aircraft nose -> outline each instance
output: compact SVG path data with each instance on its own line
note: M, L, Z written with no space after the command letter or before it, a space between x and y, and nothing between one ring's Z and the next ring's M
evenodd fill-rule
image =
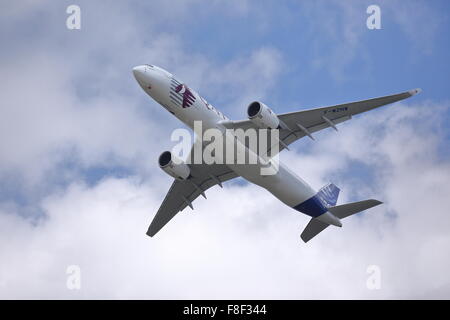
M145 66L139 65L141 66L135 66L132 70L135 77L138 82L142 80L145 73Z

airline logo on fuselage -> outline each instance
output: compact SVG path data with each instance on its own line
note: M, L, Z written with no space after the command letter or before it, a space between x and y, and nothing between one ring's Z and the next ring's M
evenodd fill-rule
M187 108L191 106L195 101L196 100L195 96L190 89L186 85L179 82L176 79L172 78L171 81L171 85L169 94L171 100L175 105L180 106L183 108Z

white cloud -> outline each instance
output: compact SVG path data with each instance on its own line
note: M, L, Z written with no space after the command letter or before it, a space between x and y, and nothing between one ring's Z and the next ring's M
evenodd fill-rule
M150 167L162 150L172 146L168 138L164 144L159 143L180 123L168 117L165 111L142 92L132 76L131 67L141 63L152 63L168 68L195 88L203 88L214 95L223 96L232 101L233 108L245 108L248 99L243 97L264 96L273 85L278 73L279 53L273 48L261 48L228 62L224 70L222 65L200 54L185 52L183 39L174 33L160 33L155 31L155 21L144 32L134 18L134 14L120 5L110 5L106 14L103 4L96 2L90 6L86 4L81 7L85 15L81 37L74 31L66 31L64 25L54 29L54 21L65 16L65 11L52 10L39 32L46 35L41 42L32 42L26 50L22 50L21 43L17 49L14 39L6 52L7 58L1 62L2 74L8 80L1 90L3 107L0 119L0 149L2 156L0 160L0 176L11 176L26 188L33 188L57 181L70 181L77 170L100 166L105 167L124 166L145 175L151 175ZM93 27L88 12L96 14L96 19L102 19L102 23ZM14 11L18 16L30 14L34 11L22 9ZM114 37L103 42L104 35L109 33L114 29ZM63 165L69 161L75 172ZM239 89L239 94L224 94ZM176 16L181 18L183 12L178 12ZM260 82L255 83L254 78L260 78Z
M266 192L253 185L240 186L231 184L224 189L214 188L208 191L208 200L198 199L195 203L196 210L181 213L153 239L145 236L146 229L170 182L168 177L154 178L142 183L132 177L124 179L109 178L92 187L75 182L64 191L50 195L40 205L47 215L36 225L11 213L2 213L0 217L2 289L2 297L89 298L414 298L419 291L426 297L449 298L447 273L450 262L445 254L450 246L448 208L449 163L438 160L439 133L434 130L437 117L430 106L398 106L355 119L336 134L331 132L322 134L308 156L289 153L289 162L298 174L313 172L311 180L321 183L330 172L337 171L344 198L375 196L384 200L384 204L359 217L347 218L342 229L329 228L305 246L298 238L308 219L282 204ZM375 178L369 187L373 194L359 194L342 175L351 175L353 169L344 163L353 157L367 164ZM82 272L82 290L70 291L65 286L67 265L80 265ZM374 264L380 266L382 274L382 290L371 291L366 288L366 267ZM374 132L383 132L379 139L364 139ZM374 154L387 161L377 164L373 159ZM351 140L351 147L347 148L338 142ZM327 154L313 163L308 158ZM428 135L416 130L417 122ZM426 151L427 157L418 156Z
M441 27L442 29L444 20L437 10L424 1L411 1L407 3L399 0L392 1L381 1L381 7L386 9L385 14L397 24L398 24L408 39L414 46L414 50L410 50L413 52L419 52L422 54L429 55L432 53L435 46L436 37Z
M444 20L437 10L426 1L407 1L391 0L374 3L370 1L349 1L328 0L324 1L305 1L300 4L302 11L308 19L307 31L311 39L311 49L315 53L312 65L319 70L327 70L336 82L342 82L348 79L348 73L355 65L365 76L369 77L374 56L369 51L369 36L377 32L381 34L401 32L406 40L412 44L413 48L407 58L413 60L432 53L438 32L442 29ZM382 30L378 31L369 30L366 25L366 20L369 16L366 12L367 7L374 4L380 5Z
M336 82L341 82L346 80L346 72L349 66L357 59L363 59L368 64L369 60L367 52L364 46L363 36L367 29L365 21L367 17L366 10L367 6L362 2L336 1L307 1L301 3L301 8L305 15L309 20L307 31L311 39L311 50L315 53L312 65L319 70L324 69L328 71Z
M0 128L1 132L0 145L2 156L0 160L0 172L4 174L13 170L25 177L31 185L41 182L46 175L61 162L68 158L84 167L103 164L108 160L109 166L118 165L135 160L139 155L148 154L149 140L158 138L158 123L150 119L143 118L138 115L137 101L129 99L112 92L103 97L83 101L77 97L70 81L70 72L63 72L65 64L54 58L36 55L31 61L21 60L11 66L3 66L4 74L9 80L3 87L2 99L4 106L0 120Z

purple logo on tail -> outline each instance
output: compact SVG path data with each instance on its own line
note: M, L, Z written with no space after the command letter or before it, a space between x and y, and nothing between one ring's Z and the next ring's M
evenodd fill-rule
M182 104L182 108L186 108L191 106L194 102L196 99L195 97L188 87L184 84L179 84L175 89L176 92L182 95L183 99Z

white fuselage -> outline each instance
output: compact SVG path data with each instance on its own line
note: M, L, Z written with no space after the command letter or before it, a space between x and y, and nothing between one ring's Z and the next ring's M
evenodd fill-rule
M234 134L228 130L220 122L229 121L229 119L211 105L195 91L187 86L182 82L176 79L173 75L161 68L150 65L142 65L134 68L133 72L138 82L144 91L156 101L181 121L194 130L194 121L201 121L203 130L211 128L216 128L222 131L224 135ZM238 175L253 183L265 188L281 201L291 207L295 207L314 197L317 192L313 189L303 180L281 163L280 162L276 173L271 175L261 175L261 161L257 161L258 165L225 164ZM327 223L337 225L341 224L328 212L322 212L317 218ZM237 152L254 153L249 149L237 139L232 138L237 142Z

